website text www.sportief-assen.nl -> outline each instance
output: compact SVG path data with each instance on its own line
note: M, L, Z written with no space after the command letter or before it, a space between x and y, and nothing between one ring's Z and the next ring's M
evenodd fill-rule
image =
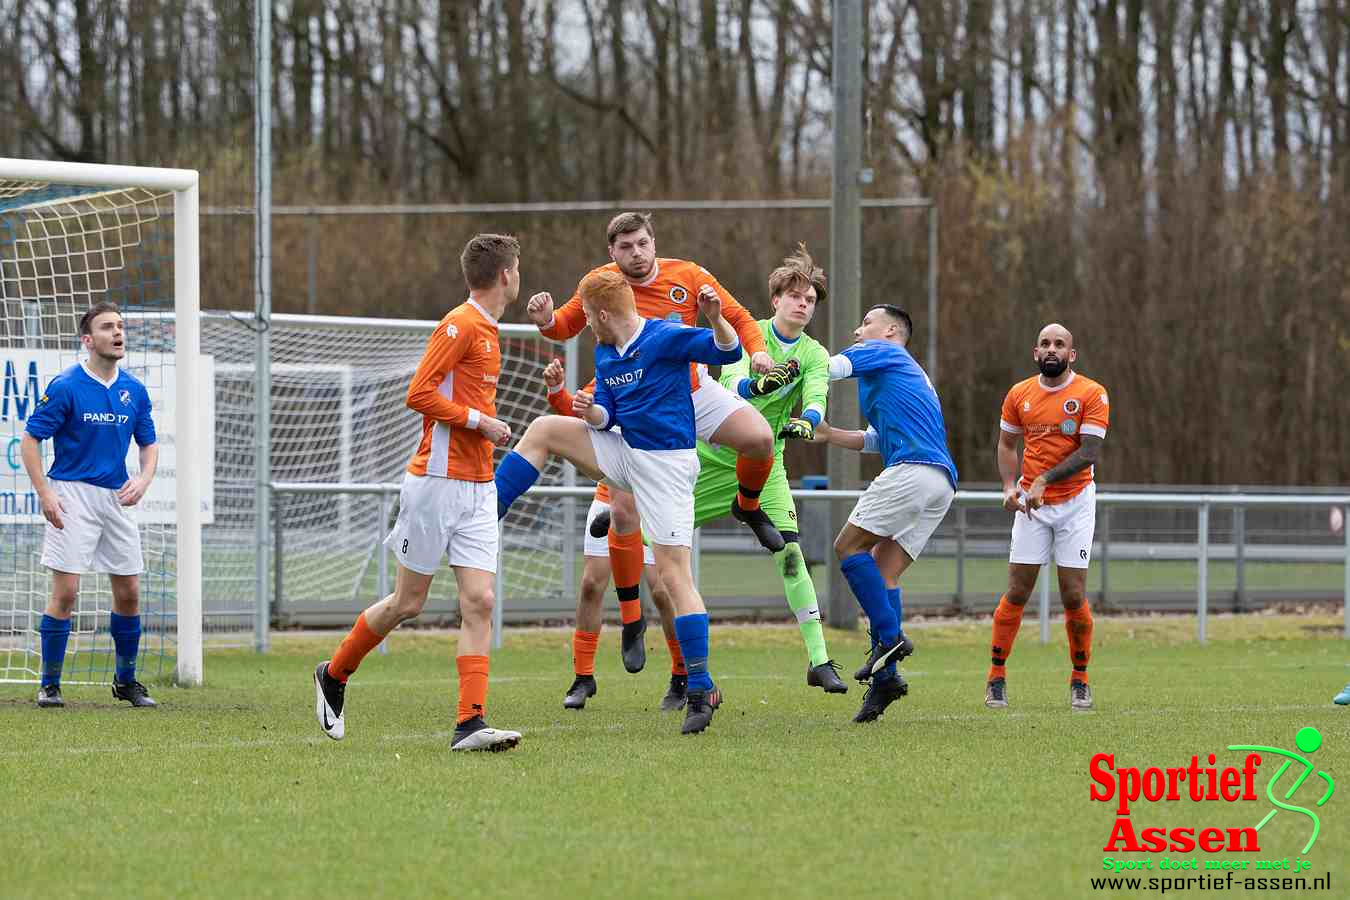
M1137 890L1160 893L1188 890L1207 890L1288 891L1331 890L1331 872L1315 877L1271 875L1254 875L1229 871L1222 876L1206 875L1182 875L1141 877L1116 875L1094 876L1089 879L1092 888L1098 890Z

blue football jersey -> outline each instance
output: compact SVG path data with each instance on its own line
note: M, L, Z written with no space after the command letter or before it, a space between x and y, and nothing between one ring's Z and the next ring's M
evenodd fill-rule
M596 385L594 402L608 413L605 429L619 426L626 444L635 449L650 450L693 449L696 444L695 420L691 391L690 363L725 364L736 361L741 353L739 342L729 350L718 349L712 329L698 328L659 319L645 319L637 332L625 347L597 344L595 354Z
M156 443L156 435L148 392L140 381L120 368L112 384L107 385L89 374L81 363L68 368L52 379L25 427L26 432L38 441L53 439L54 461L46 476L55 480L84 482L101 487L119 489L128 481L126 458L132 437L142 447Z
M948 447L944 420L939 399L927 375L904 347L889 341L871 340L853 345L830 359L830 375L835 380L852 377L858 380L859 402L863 414L877 437L875 443L887 466L905 463L933 465L943 469L955 488L958 474Z

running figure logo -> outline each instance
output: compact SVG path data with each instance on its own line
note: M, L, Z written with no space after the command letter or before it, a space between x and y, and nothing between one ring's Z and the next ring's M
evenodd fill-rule
M1303 771L1284 795L1283 799L1288 801L1314 770L1314 766L1306 757L1277 748L1251 745L1231 745L1226 749L1233 750L1260 751L1286 757L1285 761L1268 783L1266 789L1267 796L1275 806L1256 827L1257 832L1273 818L1280 809L1300 813L1310 818L1313 824L1311 836L1301 852L1306 855L1315 842L1320 830L1320 822L1317 815L1309 809L1288 804L1276 798L1273 790L1276 783L1293 762L1303 764ZM1315 728L1308 726L1299 730L1296 735L1296 746L1302 752L1311 754L1322 745L1322 736ZM1327 792L1314 804L1320 808L1329 800L1335 788L1332 778L1323 770L1315 773L1327 782Z

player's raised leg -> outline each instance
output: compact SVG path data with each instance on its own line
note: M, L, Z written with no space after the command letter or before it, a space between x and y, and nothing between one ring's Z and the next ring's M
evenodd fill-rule
M397 566L395 591L363 611L330 658L316 665L314 676L316 692L316 719L326 735L335 740L345 738L345 687L366 656L373 650L401 623L419 615L425 604L434 575L413 570L400 562ZM395 547L411 541L412 537L398 537ZM439 547L436 556L436 566L439 562ZM397 524L394 534L401 534ZM405 518L401 507L400 519Z
M775 463L775 446L774 435L763 415L710 378L706 376L694 396L696 414L711 407L715 416L729 401L737 405L705 438L711 444L733 448L737 451L736 473L738 489L730 508L732 515L750 527L759 542L772 554L783 550L785 543L780 532L761 508L760 498ZM706 421L708 413L700 415L700 421ZM704 429L700 428L700 437L704 437Z
M880 717L888 706L908 692L907 684L899 675L896 666L914 652L914 646L900 629L900 621L889 600L886 582L871 551L876 544L887 539L850 521L844 527L835 541L835 551L846 579L859 604L868 617L875 639L874 646L858 675L865 675L872 682L865 695L863 704L855 718L855 722L868 722ZM902 554L900 570L892 575L897 579L913 560L906 554Z

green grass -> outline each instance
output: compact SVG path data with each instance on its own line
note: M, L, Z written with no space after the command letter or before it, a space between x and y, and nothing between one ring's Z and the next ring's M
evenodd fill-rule
M1350 876L1350 708L1333 707L1329 699L1350 677L1338 616L1213 616L1208 647L1195 645L1193 618L1099 619L1092 672L1098 710L1080 715L1068 711L1063 628L1042 648L1033 623L1024 628L1011 663L1011 710L990 712L982 707L988 620L911 629L919 652L904 665L914 690L876 725L851 724L862 691L828 697L803 686L803 659L795 627L714 627L712 666L728 697L706 735L680 737L679 716L656 709L665 685L665 650L653 628L648 671L629 677L618 666L617 629L607 629L599 659L600 692L580 714L560 709L570 675L568 630L515 631L494 659L489 720L525 732L523 745L509 754L450 755L451 636L400 632L389 655L369 657L348 693L348 739L331 743L314 724L310 670L340 636L277 636L273 654L211 653L203 689L155 688L161 709L135 712L112 703L105 688L68 688L66 710L37 712L30 687L0 685L0 770L12 805L1 896L274 897L366 896L519 897L1087 897L1100 870L1115 805L1089 800L1089 759L1097 752L1115 753L1120 765L1185 766L1195 754L1240 762L1228 743L1293 747L1298 728L1315 725L1325 742L1312 760L1338 781L1305 877L1333 873L1340 888ZM1262 766L1256 803L1136 803L1135 827L1253 826L1271 807L1260 791L1273 766ZM1283 811L1260 834L1261 854L1220 853L1212 859L1296 859L1309 831L1307 818ZM831 631L832 652L851 669L861 657L862 635ZM1291 802L1309 807L1321 791L1309 784Z

